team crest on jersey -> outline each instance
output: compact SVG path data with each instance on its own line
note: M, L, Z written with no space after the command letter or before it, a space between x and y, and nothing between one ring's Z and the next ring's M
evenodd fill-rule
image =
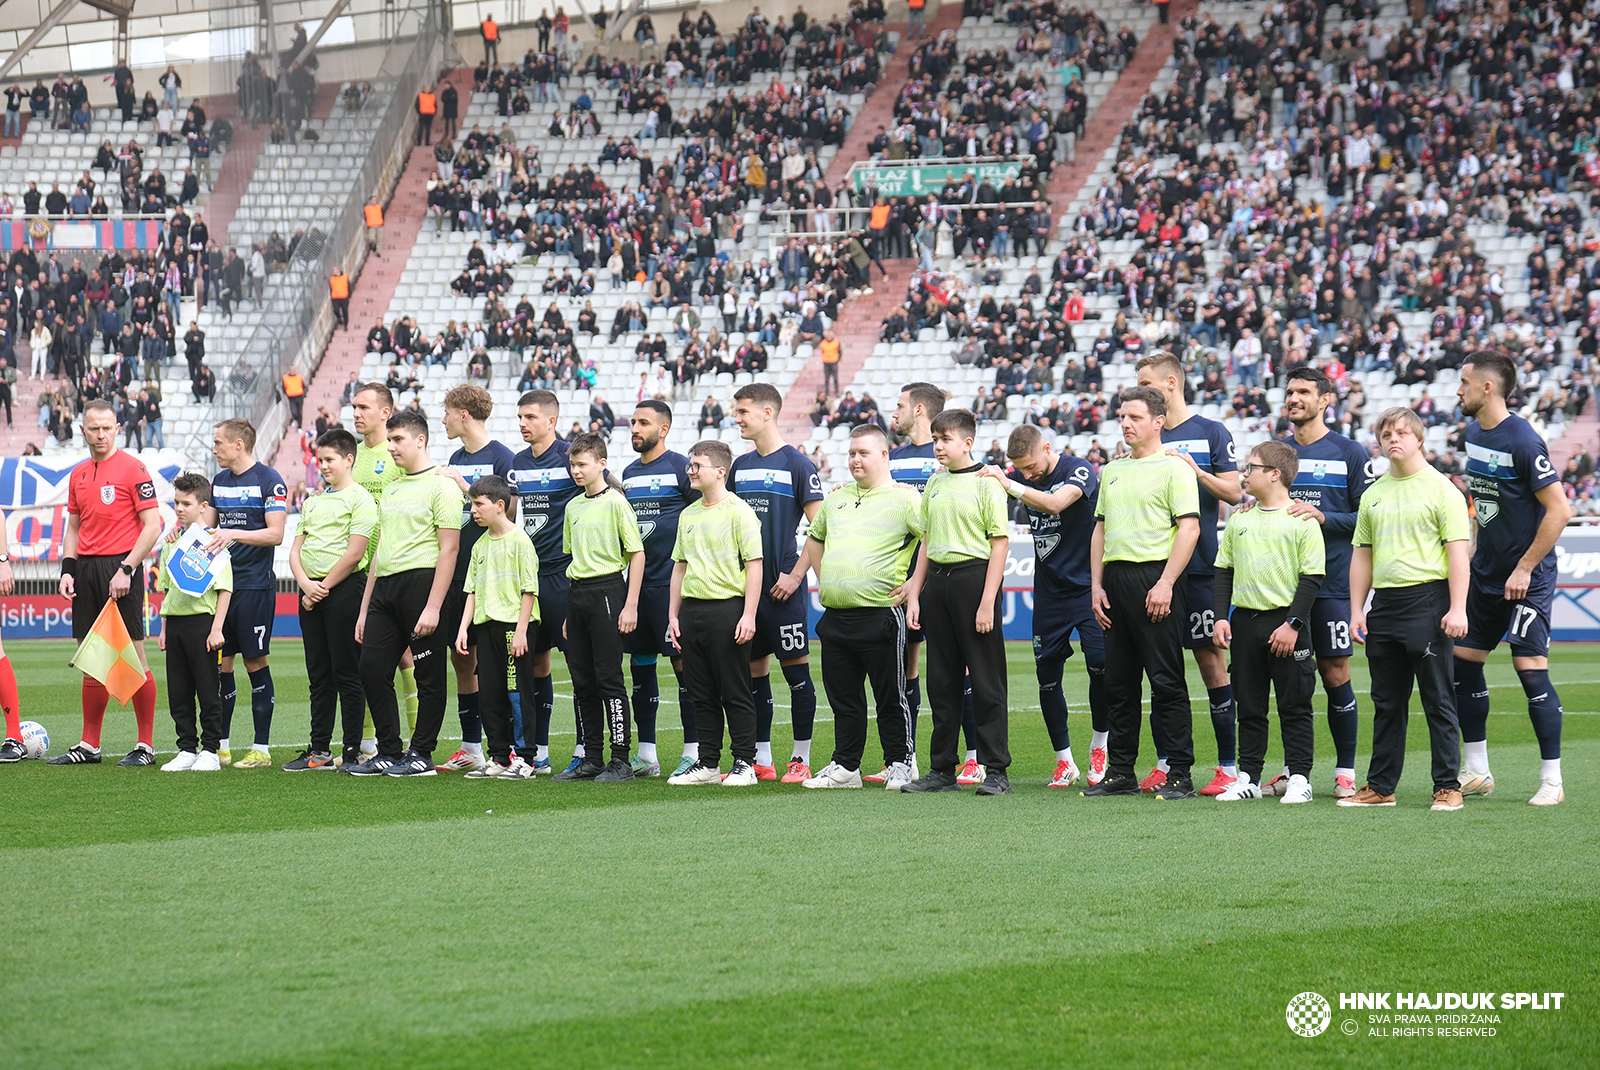
M550 469L541 469L538 473L539 481L542 486L548 487L551 481Z
M1036 554L1039 558L1048 558L1058 546L1060 539L1058 534L1036 538L1035 542Z
M653 494L660 491L662 485L662 481L660 475L652 475L650 481L650 489Z
M382 460L377 460L374 464L374 474L382 474L385 470L386 462Z
M765 474L763 484L766 489L770 489L774 486L775 480L774 473L769 470Z
M1498 514L1499 510L1498 503L1490 501L1478 500L1476 512L1478 521L1482 524L1489 524Z
M115 498L115 487L108 485L99 488L101 501L108 506L113 503Z
M1318 462L1313 465L1312 473L1313 478L1320 481L1325 478L1327 471L1327 467L1325 463Z

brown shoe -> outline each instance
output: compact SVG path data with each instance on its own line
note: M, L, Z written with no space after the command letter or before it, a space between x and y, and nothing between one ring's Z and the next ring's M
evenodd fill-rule
M1435 811L1453 811L1463 809L1464 804L1462 794L1459 790L1451 789L1442 789L1435 792L1431 809Z
M1337 805L1343 807L1383 807L1395 805L1395 798L1394 794L1384 795L1379 793L1369 786L1363 785L1354 795L1337 800Z

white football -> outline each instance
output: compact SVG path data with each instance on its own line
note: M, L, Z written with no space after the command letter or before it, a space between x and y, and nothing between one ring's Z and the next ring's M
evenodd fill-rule
M47 753L50 745L50 738L47 730L37 722L25 721L20 724L22 739L28 759L43 759Z

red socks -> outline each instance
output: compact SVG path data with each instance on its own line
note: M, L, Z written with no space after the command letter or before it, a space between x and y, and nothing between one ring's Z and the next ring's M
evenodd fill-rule
M147 672L145 682L133 696L133 705L139 742L153 750L153 737L157 689L152 673Z
M0 708L4 714L6 738L21 741L20 708L17 683L13 668L8 657L0 655Z
M81 740L94 748L99 749L104 717L110 694L101 683L85 675L82 686L83 731Z

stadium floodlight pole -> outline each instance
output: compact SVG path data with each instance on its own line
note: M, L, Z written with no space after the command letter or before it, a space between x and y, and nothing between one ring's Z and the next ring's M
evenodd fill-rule
M36 29L25 39L0 67L0 78L3 78L13 70L25 55L29 53L50 31L54 29L77 4L77 0L62 0L49 13Z
M337 0L309 38L305 46L291 59L291 63L303 63L335 21L349 5L350 0Z

